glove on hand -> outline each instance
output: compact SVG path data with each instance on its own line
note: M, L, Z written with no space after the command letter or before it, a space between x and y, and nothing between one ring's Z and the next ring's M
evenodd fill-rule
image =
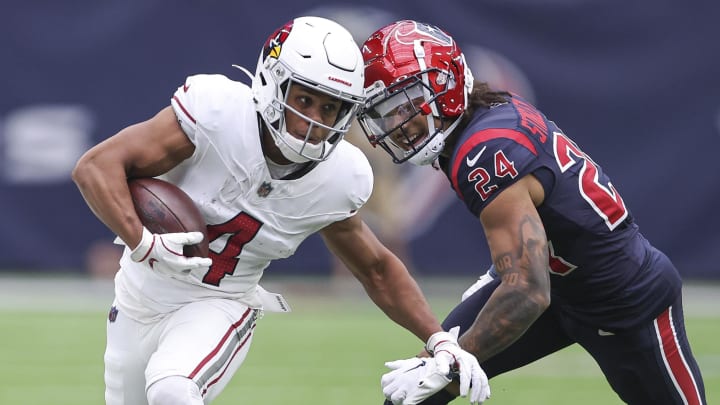
M463 293L461 298L461 302L466 300L467 298L499 276L495 270L494 265L493 264L484 275L480 276L476 282L472 285Z
M147 262L150 267L154 270L174 278L181 278L190 274L191 270L202 268L209 268L212 263L211 258L194 257L188 258L183 255L183 246L199 243L203 238L203 234L200 232L152 234L147 228L143 227L142 239L135 249L133 249L130 256L133 261L138 262Z
M418 404L433 395L452 381L452 375L444 374L439 371L436 362L436 358L415 358L392 361L384 364L392 370L381 377L381 386L385 397L395 405L409 405Z
M487 376L480 366L475 356L468 352L460 348L457 340L459 332L459 325L446 332L437 332L430 337L426 345L426 349L436 360L437 369L440 374L447 375L451 373L459 376L459 392L461 397L466 397L470 393L470 400L471 404L477 404L481 403L490 397L490 390Z

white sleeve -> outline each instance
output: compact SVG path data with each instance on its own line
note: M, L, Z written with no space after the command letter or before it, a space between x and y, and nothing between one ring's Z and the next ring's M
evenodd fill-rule
M236 87L232 81L223 75L217 74L200 74L187 77L185 83L176 90L171 100L171 104L182 128L193 143L198 146L198 142L202 142L197 131L198 126L209 129L219 127L228 113L226 107L235 96Z
M374 175L370 164L367 158L361 150L348 142L344 141L351 151L349 154L351 158L349 161L350 165L346 160L346 165L351 168L352 172L353 182L352 180L353 187L348 188L349 196L354 208L351 212L354 215L368 200L372 193L374 181ZM347 183L343 186L347 187Z
M194 110L196 99L195 95L196 91L189 93L190 89L196 90L197 86L192 86L195 76L189 76L186 80L183 86L178 87L171 100L171 104L180 125L183 130L192 142L196 144L195 136L197 124L197 121L192 112Z

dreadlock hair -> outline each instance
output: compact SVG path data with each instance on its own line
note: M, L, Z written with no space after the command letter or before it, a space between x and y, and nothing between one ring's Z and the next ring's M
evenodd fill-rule
M480 107L487 108L495 104L505 103L509 101L508 98L512 95L507 91L498 91L492 90L487 82L474 81L473 85L473 89L468 98L468 104L466 107L464 120L469 120L476 110Z
M492 89L488 83L475 80L473 84L473 89L468 97L468 103L462 117L460 122L445 141L445 146L443 152L451 153L457 140L458 134L462 133L471 120L475 112L481 108L488 108L494 105L508 102L512 94L507 91L497 91Z

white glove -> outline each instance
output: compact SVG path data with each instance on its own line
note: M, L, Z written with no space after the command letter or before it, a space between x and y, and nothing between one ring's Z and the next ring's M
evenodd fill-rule
M493 264L484 275L480 276L476 282L472 285L463 293L461 298L461 302L466 300L470 296L480 289L494 280L498 275L495 269Z
M466 397L469 393L471 404L477 404L481 403L490 397L490 391L488 379L485 373L480 366L475 356L465 350L461 349L457 341L459 330L459 325L446 332L437 332L431 336L426 344L426 349L436 360L438 372L445 375L452 373L456 373L459 377L460 386L459 387L460 397Z
M183 246L199 243L203 238L203 234L199 232L152 234L147 228L143 227L142 239L135 249L131 250L131 259L136 262L145 262L154 270L174 278L181 278L190 274L191 270L202 268L209 268L213 262L210 258L194 257L187 258L183 254Z
M386 366L392 370L381 377L381 385L384 396L395 405L411 405L420 403L434 394L443 388L452 381L452 375L444 374L439 371L436 363L437 359L433 358L414 358L399 360L385 363Z

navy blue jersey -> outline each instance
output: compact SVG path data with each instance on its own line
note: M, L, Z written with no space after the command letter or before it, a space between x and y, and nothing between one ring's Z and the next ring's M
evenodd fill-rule
M600 166L537 109L515 95L506 103L477 111L466 129L460 134L451 158L441 163L457 194L476 217L502 191L524 176L533 175L542 183L545 193L544 202L537 208L548 238L553 305L558 305L567 315L609 329L626 328L655 317L678 297L681 287L680 275L670 261L643 238L620 194Z

